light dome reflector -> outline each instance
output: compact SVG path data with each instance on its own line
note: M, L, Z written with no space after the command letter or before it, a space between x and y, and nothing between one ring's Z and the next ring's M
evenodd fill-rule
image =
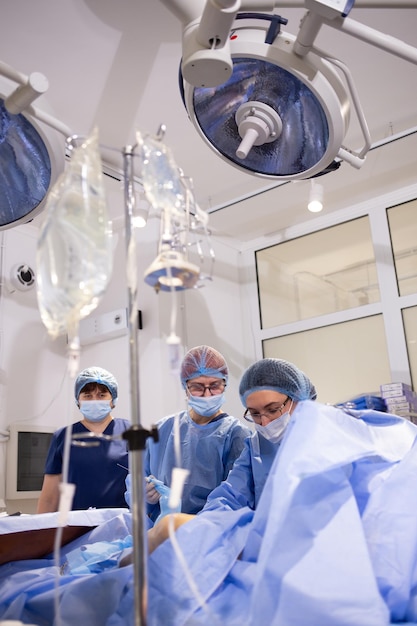
M305 179L320 174L334 161L342 145L349 121L350 107L346 90L338 74L328 62L311 53L302 58L293 53L294 36L281 32L272 43L265 43L266 29L263 22L258 25L256 20L236 20L236 27L232 32L230 44L234 72L228 81L216 87L194 87L184 82L184 100L191 120L204 140L219 154L233 165L247 172L268 178L295 179ZM236 120L236 113L241 106L253 102L262 102L275 111L282 123L282 129L275 140L259 145L254 144L245 158L239 158L236 153L242 140Z
M4 101L0 98L0 229L13 225L22 220L29 221L29 215L40 205L50 187L52 168L48 150L42 138L35 128L22 114L12 115L4 108Z

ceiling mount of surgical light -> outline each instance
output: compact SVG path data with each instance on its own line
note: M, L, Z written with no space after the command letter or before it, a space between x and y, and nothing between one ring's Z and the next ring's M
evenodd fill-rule
M314 41L323 24L338 29L417 64L417 49L348 18L355 0L305 0L306 12L296 37L280 30L287 20L271 12L278 6L291 4L262 0L161 0L183 23L183 51L180 76L180 88L190 119L203 139L222 158L245 172L263 177L286 180L308 179L335 170L342 160L357 168L361 167L371 146L371 138L350 71L343 62L315 48ZM343 145L352 113L356 115L363 138L363 146L357 151Z

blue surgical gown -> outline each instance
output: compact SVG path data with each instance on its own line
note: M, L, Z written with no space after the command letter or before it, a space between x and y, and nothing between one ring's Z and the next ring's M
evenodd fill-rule
M417 427L403 418L373 411L348 415L344 411L307 400L298 404L276 454L255 510L245 506L236 510L206 509L176 532L177 547L167 540L149 558L149 601L148 626L173 626L219 624L230 626L257 626L264 623L273 626L387 626L396 623L417 624L417 525L416 521ZM175 557L179 545L189 570L185 573L184 563ZM243 454L229 476L228 484L243 460ZM195 581L199 595L187 584L189 577ZM241 487L250 493L242 479Z
M212 491L203 510L235 510L246 506L252 509L256 508L282 438L276 443L270 442L256 432L246 439L244 449L225 481Z
M245 439L251 435L250 429L243 425L238 419L223 413L208 423L203 425L195 423L189 416L187 411L183 411L178 414L181 451L181 467L190 470L184 486L181 511L185 513L194 514L202 509L210 492L226 478L234 463L242 451ZM168 416L158 422L159 442L148 440L144 463L144 476L153 475L167 486L171 486L171 476L172 470L176 465L174 434L174 424L175 416ZM148 506L148 513L152 520L156 519L160 513L159 504Z

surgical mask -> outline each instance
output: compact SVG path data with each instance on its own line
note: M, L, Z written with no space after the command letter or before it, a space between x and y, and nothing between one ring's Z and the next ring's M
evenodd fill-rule
M83 415L88 421L95 422L99 422L104 420L109 414L111 410L111 406L109 401L97 401L94 400L90 401L84 401L80 403L80 410Z
M262 435L266 439L273 443L277 443L281 439L286 428L290 420L291 416L290 411L292 407L293 402L292 401L289 410L278 418L270 422L265 426L259 424L255 424L256 431Z
M222 394L214 395L207 397L188 396L188 406L194 410L198 414L205 417L210 417L214 415L221 407L225 401L225 395L223 392Z

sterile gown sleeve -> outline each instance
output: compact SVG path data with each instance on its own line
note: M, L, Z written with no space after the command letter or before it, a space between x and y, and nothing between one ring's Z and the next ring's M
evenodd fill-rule
M178 417L178 428L181 444L181 467L189 471L185 481L182 496L182 513L197 514L204 506L210 493L227 477L231 468L243 449L244 443L251 433L249 429L241 424L236 418L225 413L221 414L206 424L197 424L192 420L187 411L182 411L176 416L168 416L158 422L159 442L148 441L144 461L145 476L152 475L171 488L172 470L177 465L174 421ZM147 513L154 522L160 512L158 503L155 505L147 504Z
M145 478L152 474L150 466L150 447L152 447L152 451L154 449L154 445L159 446L159 441L158 443L152 442L148 438L146 445L144 456L143 467L143 474ZM146 509L147 515L151 520L155 521L158 517L160 513L160 508L159 501L153 504L146 502Z
M246 506L254 510L259 502L263 489L281 442L272 443L257 433L253 433L251 437L247 438L244 443L244 448L240 456L235 462L231 471L225 480L211 492L202 511L223 509L228 510L235 510Z
M125 500L129 508L131 508L132 499L131 490L131 477L130 473L126 476L125 485L126 489L124 495ZM148 439L146 446L143 463L143 475L146 479L150 474L150 463ZM149 518L155 520L158 516L160 512L160 508L159 503L153 504L146 503L147 512Z
M251 451L249 441L245 441L245 446L240 456L236 461L226 480L213 490L208 497L207 502L200 513L210 510L217 510L221 509L228 510L236 510L241 508L247 506L253 509L255 501L253 476L251 464Z

